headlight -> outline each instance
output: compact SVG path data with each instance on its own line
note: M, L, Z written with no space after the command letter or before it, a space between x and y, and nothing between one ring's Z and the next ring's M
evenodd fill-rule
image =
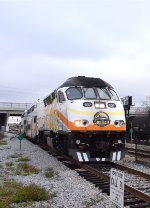
M81 120L76 120L74 123L76 127L81 127Z
M80 140L76 140L76 144L80 144Z
M100 109L105 109L106 107L105 103L101 102L96 102L94 103L95 107L95 108Z
M88 126L89 122L90 121L83 119L85 120L75 120L74 123L76 127L84 127Z
M122 126L126 123L122 120L117 120L113 123L117 126Z

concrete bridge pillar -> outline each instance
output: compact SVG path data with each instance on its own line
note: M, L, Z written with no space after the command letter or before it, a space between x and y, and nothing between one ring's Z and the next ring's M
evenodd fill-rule
M6 131L10 131L9 130L8 122L10 115L8 112L6 115L6 122L5 123Z
M4 127L6 127L7 115L8 114L2 113L0 115L0 131L5 131L6 128Z

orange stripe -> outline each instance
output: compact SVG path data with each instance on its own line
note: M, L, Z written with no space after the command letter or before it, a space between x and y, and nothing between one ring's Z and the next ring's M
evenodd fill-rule
M113 125L109 125L102 127L99 126L94 124L90 124L89 126L85 127L76 127L74 123L68 120L61 112L57 111L57 114L58 116L62 121L68 128L68 129L73 130L89 131L125 131L126 129L126 125L120 126L122 127L117 127Z

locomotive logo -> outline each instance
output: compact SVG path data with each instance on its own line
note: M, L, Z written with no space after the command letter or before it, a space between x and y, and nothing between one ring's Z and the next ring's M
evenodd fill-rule
M110 124L110 120L108 115L104 112L97 112L94 116L94 118L93 123L101 127L103 127Z

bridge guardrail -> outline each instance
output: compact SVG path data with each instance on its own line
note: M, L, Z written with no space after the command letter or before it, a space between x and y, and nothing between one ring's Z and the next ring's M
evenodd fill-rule
M17 110L21 109L20 110L24 109L24 110L29 108L32 104L33 103L16 103L4 102L0 102L0 108L1 110L8 109L19 109Z

